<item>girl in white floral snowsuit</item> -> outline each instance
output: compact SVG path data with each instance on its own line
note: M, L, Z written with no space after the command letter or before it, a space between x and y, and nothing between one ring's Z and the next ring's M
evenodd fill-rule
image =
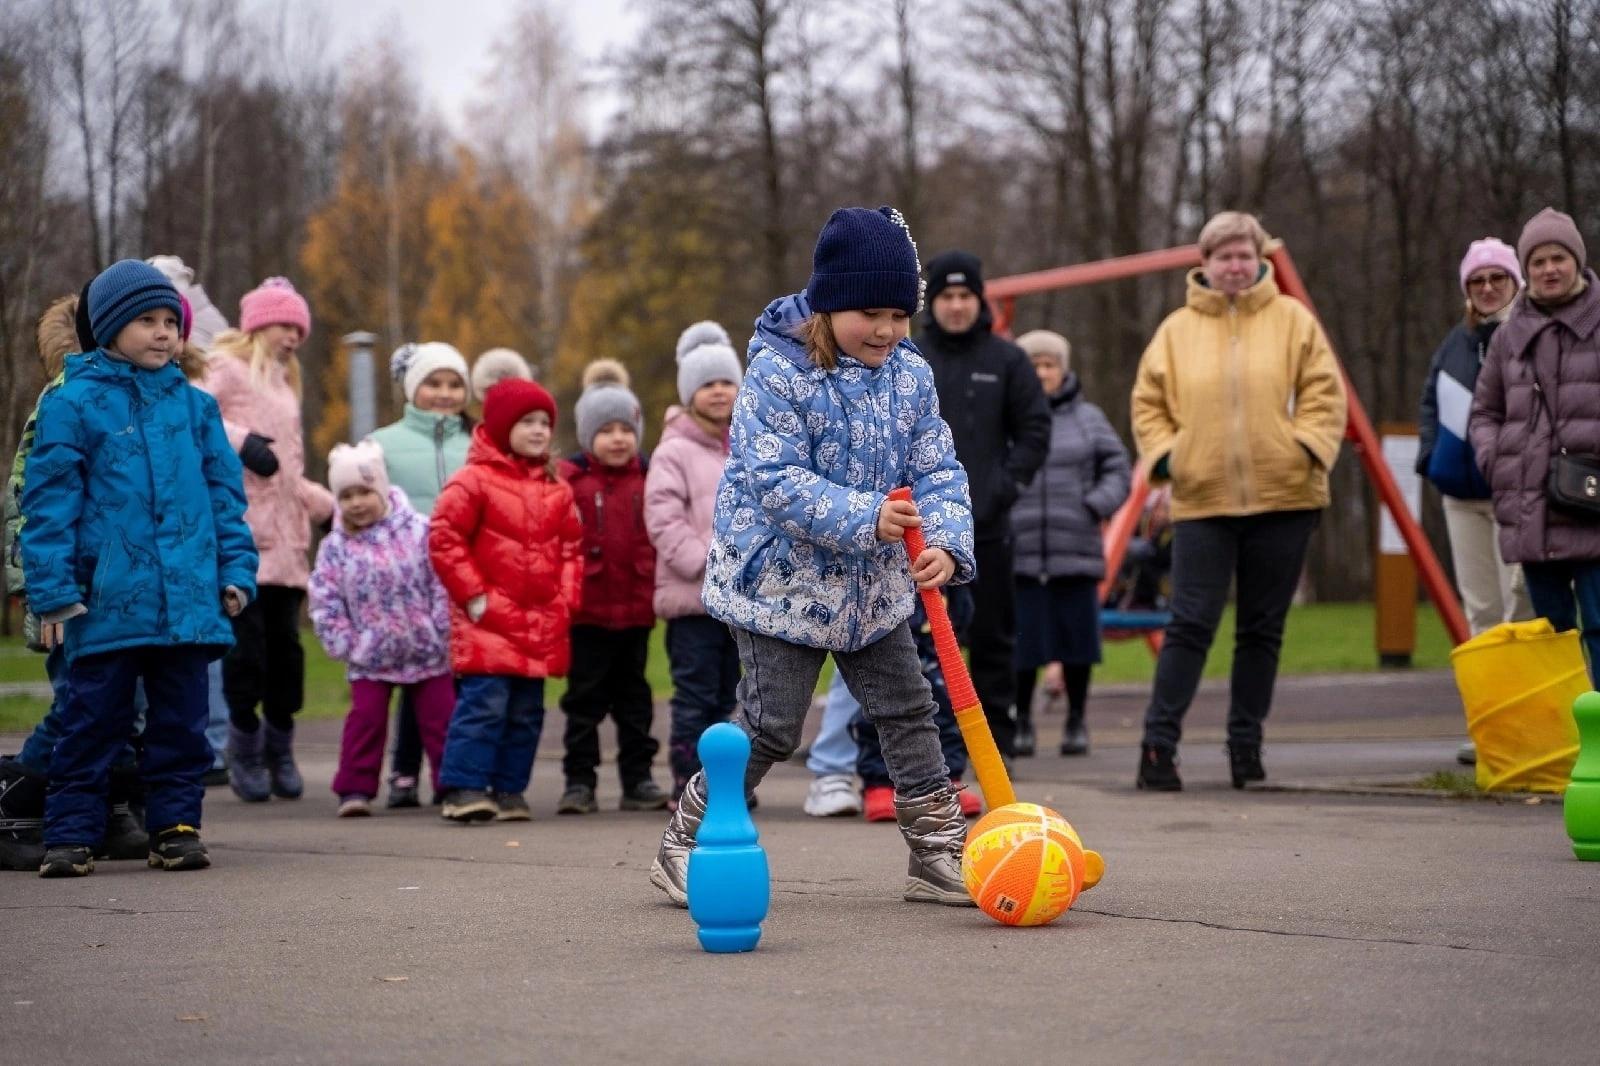
M921 281L915 246L898 211L849 207L835 212L820 234L806 292L778 299L758 319L732 423L731 453L720 483L703 590L706 611L732 628L743 667L737 723L752 739L746 792L795 750L821 667L829 652L879 731L896 794L896 814L912 854L904 899L970 906L959 868L966 826L942 756L932 699L908 624L917 591L975 577L969 488L939 409L931 369L906 339L910 317L920 306ZM664 835L650 880L685 906L687 859L706 805L703 774L694 775ZM920 526L929 547L908 565L903 546L905 530ZM916 504L887 500L890 490L910 485Z

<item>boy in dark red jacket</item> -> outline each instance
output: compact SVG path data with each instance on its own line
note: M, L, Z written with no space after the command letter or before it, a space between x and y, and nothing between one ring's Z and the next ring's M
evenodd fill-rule
M583 608L573 617L571 674L561 705L566 717L564 771L567 785L556 810L562 814L595 813L600 723L609 712L617 725L622 810L657 810L666 806L668 795L651 777L651 766L660 744L651 734L653 697L646 675L649 639L655 620L653 605L655 554L644 524L645 464L640 453L643 425L641 404L630 390L628 372L613 359L592 362L583 375L584 390L574 409L581 452L561 465L561 476L571 484L583 523Z

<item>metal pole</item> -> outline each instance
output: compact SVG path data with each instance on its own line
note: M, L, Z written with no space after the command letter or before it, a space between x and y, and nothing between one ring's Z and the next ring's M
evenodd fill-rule
M341 341L348 349L348 402L350 414L349 436L352 441L362 441L376 429L376 396L374 378L374 359L373 346L378 338L371 332L356 331L345 335Z

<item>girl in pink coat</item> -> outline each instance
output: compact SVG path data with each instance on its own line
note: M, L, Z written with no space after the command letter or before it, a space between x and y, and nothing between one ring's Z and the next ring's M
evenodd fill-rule
M673 775L672 806L699 765L696 747L701 733L712 724L730 719L737 705L735 692L740 673L737 649L727 626L705 614L701 593L718 483L729 451L728 436L733 404L742 380L741 363L724 328L708 320L687 327L677 343L678 387L681 404L666 411L661 442L652 456L646 479L645 524L656 553L654 607L657 615L667 620L666 641L673 684L669 754Z
M325 488L305 478L300 369L297 352L312 328L308 305L285 278L271 277L241 299L240 329L222 332L213 342L202 387L217 399L229 440L245 465L246 519L259 551L258 595L233 622L236 642L223 663L224 694L230 710L229 762L230 784L242 800L261 803L273 795L298 799L304 787L292 755L293 717L303 705L304 659L298 624L308 582L311 527L331 519L335 500ZM255 711L261 704L264 728Z

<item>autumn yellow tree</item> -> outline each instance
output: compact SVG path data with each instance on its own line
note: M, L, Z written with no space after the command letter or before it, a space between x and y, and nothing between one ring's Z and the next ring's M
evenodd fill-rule
M419 122L415 88L403 78L404 65L382 48L345 91L341 109L342 137L335 192L310 216L300 258L319 329L334 339L356 329L377 333L380 383L386 381L386 354L405 341L417 339L418 316L430 288L428 213L431 200L447 179L448 171L440 159L437 132ZM317 413L311 432L312 454L320 456L349 434L348 359L336 342L316 379ZM390 388L379 387L380 415L390 417L397 411Z
M426 210L428 289L417 319L418 339L449 341L470 358L490 347L507 346L529 354L549 349L549 339L540 335L545 326L540 307L540 278L535 246L537 227L534 209L517 183L502 171L485 172L469 149L458 147L455 153L455 169L448 182L432 194Z
M606 207L592 220L581 246L581 267L573 283L561 342L546 376L565 405L575 401L583 365L597 357L617 358L628 367L647 416L647 444L653 444L661 428L661 415L669 404L677 403L675 345L682 328L702 318L722 320L740 350L760 307L742 294L751 288L744 258L717 233L715 214L716 200L705 176L687 168L678 172L630 173L606 192Z

